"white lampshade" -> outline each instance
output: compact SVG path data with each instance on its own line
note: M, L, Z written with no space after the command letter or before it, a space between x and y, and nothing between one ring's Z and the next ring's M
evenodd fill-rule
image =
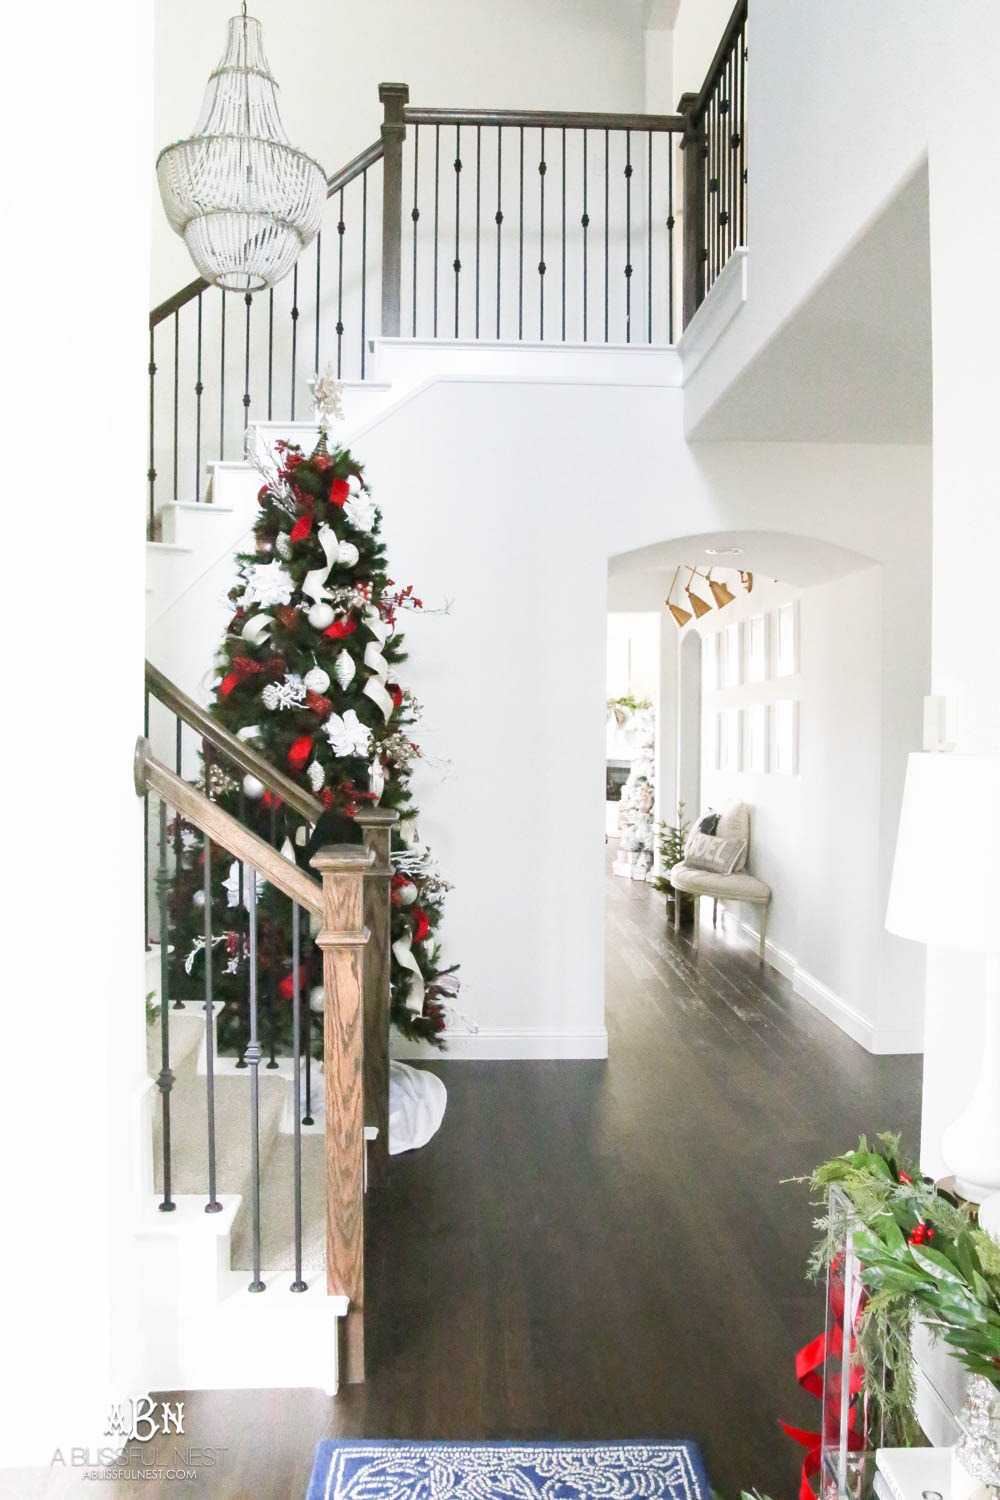
M980 757L947 753L913 753L909 757L885 926L891 932L929 945L979 952L1000 952L1000 757Z

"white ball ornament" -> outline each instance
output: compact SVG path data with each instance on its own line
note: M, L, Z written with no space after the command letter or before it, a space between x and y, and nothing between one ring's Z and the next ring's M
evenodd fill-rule
M339 561L341 565L349 567L354 567L359 559L359 550L353 543L341 541L339 547Z
M310 608L307 617L310 625L316 630L325 630L333 623L335 616L334 608L324 601L319 601Z
M323 986L319 985L312 988L309 994L309 1004L311 1012L320 1013L324 1010L325 993Z
M417 889L415 884L411 882L407 882L397 887L396 893L400 903L403 907L408 907L416 900L417 894Z
M303 681L305 686L308 691L321 695L325 693L330 684L330 678L327 672L317 666L305 674Z
M243 777L242 789L245 796L251 800L259 800L264 794L266 789L263 783L257 778L249 774Z
M340 651L334 662L334 675L339 686L344 690L348 687L355 675L356 667L350 652L345 648Z
M205 901L205 893L203 889L197 889L193 894L192 898L193 904L197 907L204 907Z

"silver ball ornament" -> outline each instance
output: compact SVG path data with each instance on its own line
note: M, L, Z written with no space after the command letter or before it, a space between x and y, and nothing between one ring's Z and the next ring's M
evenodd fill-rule
M325 993L323 985L312 987L309 993L309 1002L310 1010L315 1013L320 1013L324 1010Z

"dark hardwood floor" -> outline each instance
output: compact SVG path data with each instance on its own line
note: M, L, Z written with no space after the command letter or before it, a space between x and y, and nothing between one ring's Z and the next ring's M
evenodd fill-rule
M201 1471L198 1496L302 1500L317 1440L328 1435L459 1438L694 1437L701 1444L713 1484L725 1498L753 1485L779 1498L795 1496L801 1454L776 1426L778 1417L812 1427L819 1405L794 1383L794 1352L822 1327L822 1294L803 1279L813 1233L806 1189L781 1182L853 1143L860 1132L899 1127L917 1145L920 1059L871 1057L800 999L773 969L759 969L751 943L731 921L717 935L706 925L700 953L666 928L662 899L643 885L609 877L607 966L609 1062L440 1063L451 1100L442 1133L425 1151L393 1161L389 1211L393 1242L380 1282L381 1325L371 1379L331 1400L312 1392L187 1393L187 1441L227 1448L222 1469ZM114 1491L151 1497L192 1487L145 1482Z

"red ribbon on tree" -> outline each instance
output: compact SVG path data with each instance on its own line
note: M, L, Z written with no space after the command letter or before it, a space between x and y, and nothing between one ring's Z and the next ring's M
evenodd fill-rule
M337 620L323 632L325 636L334 639L342 639L354 633L357 628L357 620L348 616L340 620Z
M330 503L339 506L343 506L348 498L349 492L349 484L347 480L335 478L332 483L330 494Z
M387 683L387 690L394 705L397 709L402 705L403 699L403 692L400 686L395 683Z
M294 994L295 974L294 970L282 980L278 986L278 993L284 1000L291 1000ZM304 966L300 963L299 970L300 991L306 980L306 971Z
M304 540L310 533L312 527L313 519L312 514L307 514L300 517L295 523L290 534L290 540L294 543Z
M430 930L430 925L429 920L425 912L421 908L413 907L411 914L416 920L417 924L412 941L421 941L426 938Z
M292 744L287 757L289 765L296 771L301 770L310 756L312 748L312 737L307 735L299 738Z

